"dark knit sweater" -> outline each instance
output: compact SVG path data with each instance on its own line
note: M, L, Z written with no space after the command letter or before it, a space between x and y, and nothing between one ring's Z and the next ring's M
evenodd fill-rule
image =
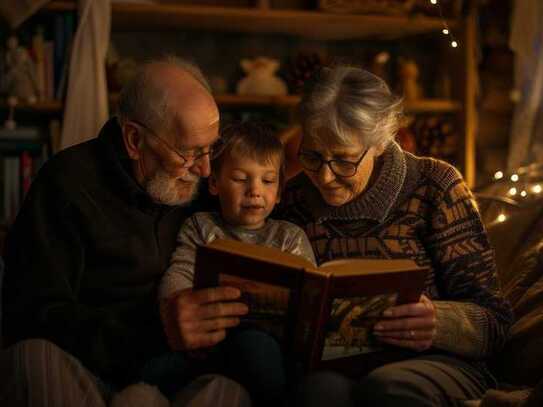
M167 349L159 318L156 297L157 285L169 262L179 227L190 211L186 208L175 208L154 204L131 176L130 164L121 137L120 129L115 120L110 120L103 128L98 138L63 151L50 159L40 171L8 236L5 249L6 271L4 291L4 332L8 344L27 338L37 337L49 339L81 360L86 367L105 380L123 384L135 378L142 361Z
M437 316L437 331L434 343L435 347L464 357L478 359L486 357L503 346L512 318L510 306L502 297L498 289L493 251L490 246L473 197L461 176L452 166L432 158L419 158L403 151L393 142L381 156L375 180L366 191L349 203L338 207L328 206L310 180L303 173L287 185L278 214L283 218L301 226L309 236L318 264L337 258L355 257L374 258L411 258L419 264L430 268L425 289L425 294L435 302Z

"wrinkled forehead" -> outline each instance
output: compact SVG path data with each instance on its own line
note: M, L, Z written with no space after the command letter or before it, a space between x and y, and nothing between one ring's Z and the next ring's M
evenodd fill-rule
M187 148L204 147L212 144L219 138L219 127L220 123L218 110L215 104L209 104L189 105L177 110L174 116L173 123L173 136L177 145Z

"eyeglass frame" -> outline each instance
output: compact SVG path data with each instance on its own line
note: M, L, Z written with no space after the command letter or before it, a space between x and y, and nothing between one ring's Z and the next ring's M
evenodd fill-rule
M183 160L180 168L189 168L196 164L196 162L200 160L208 154L210 160L214 159L221 153L222 149L220 148L217 149L212 146L217 143L220 138L216 140L213 144L209 146L209 151L201 153L195 156L189 160L181 153L175 148L170 145L166 140L161 137L152 129L143 123L137 120L133 119L129 119L129 121L144 129L156 138L166 146L168 150L174 153ZM218 150L215 152L214 150Z
M303 168L309 171L317 173L321 170L324 164L326 164L330 170L336 177L345 178L349 178L355 176L358 170L359 165L365 157L371 147L368 147L362 154L360 158L355 162L347 160L338 159L324 160L322 156L318 153L314 152L312 153L320 159L320 166L316 169L311 169L304 166L303 162L300 157L304 154L308 154L310 152L299 149L298 156L299 161ZM353 174L349 175L343 175L339 174L333 169L332 164L334 162L340 162L352 165L354 166L354 170Z

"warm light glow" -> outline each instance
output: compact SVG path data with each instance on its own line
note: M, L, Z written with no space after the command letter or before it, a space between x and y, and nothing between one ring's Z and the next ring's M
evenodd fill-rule
M435 4L433 5L437 4L437 0L430 0L431 4Z
M524 190L523 191L522 190L520 194L522 197L526 197L527 196L527 192Z
M510 178L512 180L510 181L516 182L520 179L519 178L518 174L512 174Z
M537 194L541 193L542 191L542 186L539 184L536 185L532 187L532 191Z
M500 222L504 222L507 218L505 214L501 214L497 217L497 221Z
M497 180L503 178L504 174L502 171L498 171L494 174L494 178Z
M513 187L509 189L508 193L513 196L517 194L517 189L514 187Z
M446 35L449 34L449 30L446 28L445 27L442 31L442 33Z
M452 47L454 48L458 47L458 45L457 41L452 41L451 44Z

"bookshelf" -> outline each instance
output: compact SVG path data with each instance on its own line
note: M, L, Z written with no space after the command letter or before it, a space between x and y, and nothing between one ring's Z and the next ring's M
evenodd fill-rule
M113 2L112 6L112 32L119 33L137 30L145 32L173 32L181 30L221 33L241 33L245 35L283 35L311 40L326 41L354 40L399 41L409 38L426 38L430 34L440 35L444 23L440 18L421 15L383 15L339 14L315 10L279 9L257 7L236 7L193 5L170 3L147 4L124 2ZM466 1L466 13L458 18L446 20L448 27L453 30L461 45L451 62L454 71L453 84L453 96L449 99L424 99L406 103L406 113L418 115L452 115L460 133L459 148L456 163L462 169L469 186L475 185L475 133L477 124L476 97L477 66L476 61L476 2ZM261 97L221 94L216 96L219 105L228 109L269 107L293 112L300 98L293 95L282 97ZM53 0L44 7L49 13L76 10L75 2L67 0ZM54 103L38 106L43 112L62 108ZM117 96L112 95L111 100L113 105Z
M231 107L270 106L280 108L295 109L300 101L300 96L296 95L276 96L268 96L225 94L216 94L215 99L220 106ZM415 101L406 101L404 104L406 113L454 113L460 111L462 107L460 102L448 99L423 99ZM54 100L52 101L41 101L34 104L18 104L17 110L48 114L58 114L62 113L63 105L61 101ZM118 99L118 94L111 93L109 98L111 106L115 106ZM0 105L1 108L7 109L7 104L3 101Z
M112 3L112 29L116 31L134 30L134 26L146 31L168 31L182 28L215 31L225 31L249 33L283 34L321 40L335 40L356 39L372 37L391 39L439 31L442 27L442 22L438 18L418 16L391 16L338 14L318 11L267 9L254 7L250 8L164 4L135 4L127 3ZM76 7L72 1L53 1L45 7L50 11L71 11ZM456 29L459 22L452 20L448 22L449 27Z
M354 41L393 41L398 43L420 38L423 46L430 36L439 36L444 22L439 18L419 15L411 16L392 16L351 14L337 14L315 10L280 9L251 7L232 7L174 4L170 3L142 4L127 3L112 3L112 33L128 33L135 30L157 34L180 31L203 32L218 36L224 33L232 33L250 37L257 36L271 37L276 36L325 42ZM448 50L439 50L440 59L450 58L452 90L450 98L427 98L405 103L405 113L416 115L453 118L460 134L456 164L461 168L469 185L475 185L475 134L477 126L476 95L477 82L476 45L476 28L477 10L475 2L467 1L466 13L462 17L446 20L447 25L453 30L461 45L453 54ZM246 96L227 93L215 95L220 107L231 110L268 108L289 112L291 119L300 99L299 95L291 95L276 97ZM44 122L53 120L58 121L62 116L63 102L59 100L41 100L35 104L19 104L16 109L19 115L34 116L36 122ZM76 2L65 0L52 0L45 5L42 12L49 16L77 11ZM112 107L116 105L118 94L110 94L110 103ZM0 110L6 111L6 104L0 100Z

